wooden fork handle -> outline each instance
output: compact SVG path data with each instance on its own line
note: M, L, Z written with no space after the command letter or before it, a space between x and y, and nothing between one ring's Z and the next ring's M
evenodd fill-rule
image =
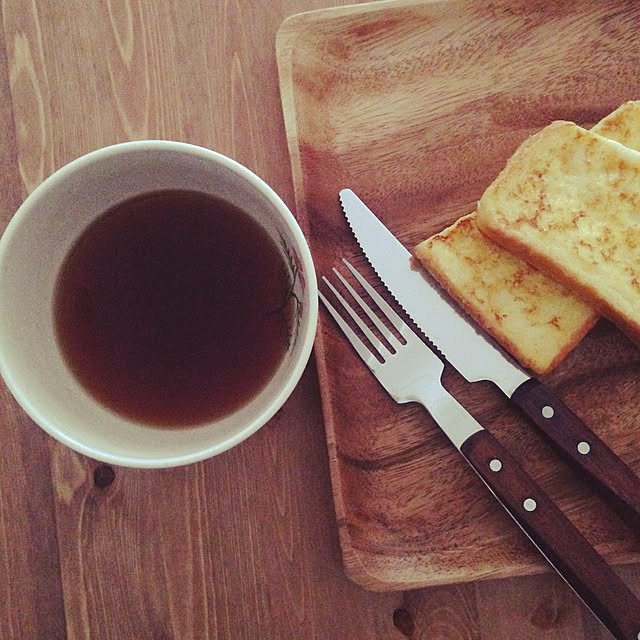
M463 443L460 450L497 499L518 524L553 567L566 581L617 640L640 640L640 602L617 575L570 521L508 452L489 432L483 430L474 434Z

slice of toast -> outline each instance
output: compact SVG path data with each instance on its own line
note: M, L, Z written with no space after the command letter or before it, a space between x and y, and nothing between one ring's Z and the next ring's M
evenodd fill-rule
M547 373L561 362L596 322L598 315L594 309L571 293L566 288L480 233L475 212L462 218L450 227L419 244L415 250L415 255L457 302L491 335L523 365L539 374ZM624 104L597 124L592 130L629 146L640 149L640 101Z
M480 232L476 223L476 213L461 218L452 226L418 245L414 254L456 301L491 335L524 366L539 374L547 373L560 363L596 322L598 315L593 308L574 296L562 285L495 243Z
M482 231L497 242L547 273L587 300L635 340L640 342L640 152L568 122L558 121L546 127L523 143L479 201L477 223Z

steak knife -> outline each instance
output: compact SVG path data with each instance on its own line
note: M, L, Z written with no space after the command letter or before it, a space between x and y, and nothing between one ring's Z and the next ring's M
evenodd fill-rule
M527 372L481 331L465 314L431 279L425 270L417 265L412 255L394 236L351 189L342 189L339 194L342 207L352 231L369 262L390 292L425 335L444 355L447 361L470 382L491 380L571 462L575 463L625 516L636 524L640 523L640 478L545 385Z

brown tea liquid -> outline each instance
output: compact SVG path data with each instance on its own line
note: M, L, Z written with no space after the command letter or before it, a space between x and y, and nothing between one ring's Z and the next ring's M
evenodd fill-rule
M67 257L58 277L54 301L55 324L59 344L69 367L83 386L103 405L134 420L156 426L180 428L226 415L251 400L271 378L286 352L292 305L288 299L289 273L280 252L266 232L243 211L223 200L202 193L186 191L161 191L142 195L112 207L85 231Z

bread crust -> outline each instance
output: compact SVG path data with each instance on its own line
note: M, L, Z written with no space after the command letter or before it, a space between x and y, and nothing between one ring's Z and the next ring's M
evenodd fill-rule
M558 120L524 142L482 197L478 205L478 223L480 230L497 243L559 281L585 299L634 340L640 343L640 153L568 122Z
M415 249L415 255L440 284L483 329L505 348L524 366L539 374L549 373L570 353L597 321L600 312L614 320L615 314L592 295L591 291L565 269L562 261L552 260L535 250L528 243L510 235L508 226L491 222L494 213L488 205L480 218L475 212L461 218L448 228L419 244ZM599 122L591 131L636 150L640 149L640 101L628 101ZM523 167L516 166L535 144L535 137L524 142L497 179L515 184L522 178ZM572 123L558 121L547 128L545 133L575 128ZM619 326L634 339L640 342L637 329L621 321ZM497 300L494 305L490 299L493 294ZM505 306L510 313L505 317ZM554 310L563 312L559 316Z
M461 218L448 228L419 244L415 249L415 255L423 265L474 320L523 365L538 374L548 373L560 363L594 325L598 318L597 313L589 306L576 298L562 286L481 234L477 227L475 212Z

